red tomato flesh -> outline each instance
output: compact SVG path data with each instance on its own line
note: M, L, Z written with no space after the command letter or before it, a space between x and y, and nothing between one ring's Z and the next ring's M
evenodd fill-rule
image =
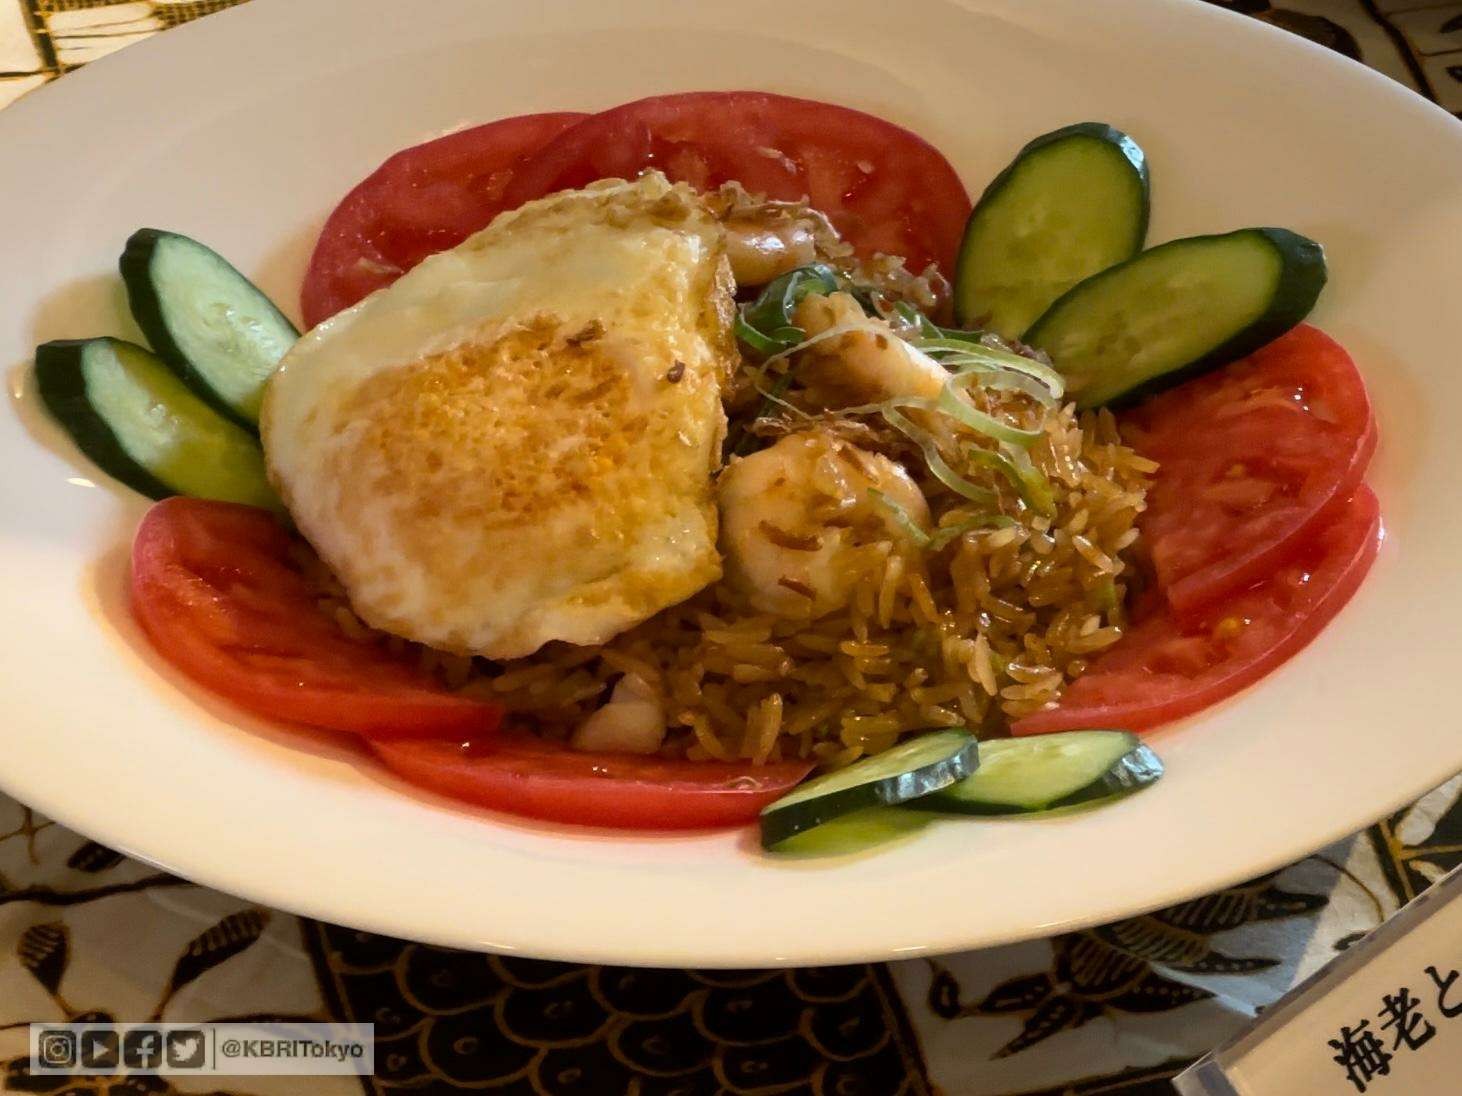
M1141 527L1150 551L1157 583L1178 615L1192 615L1266 578L1308 544L1315 530L1333 518L1359 484L1376 444L1376 427L1363 381L1346 351L1321 331L1303 324L1251 356L1150 399L1125 417L1121 426L1131 446L1162 464L1149 491Z
M565 129L587 116L575 113L548 113L509 118L455 133L399 151L348 193L328 218L315 247L301 292L301 307L306 326L311 327L387 285L428 256L453 247L488 224L503 208L504 191L524 160Z
M419 669L412 654L394 655L371 638L352 639L318 608L319 591L301 574L291 556L293 539L267 511L231 503L176 497L158 502L148 511L137 532L132 552L131 591L133 612L156 649L177 668L207 688L255 714L277 720L374 737L488 733L498 727L500 707L452 693Z
M1017 720L1010 729L1016 736L1101 726L1142 731L1198 711L1257 681L1308 644L1351 598L1374 561L1382 535L1377 497L1363 484L1329 524L1318 530L1300 550L1269 579L1193 618L1181 618L1159 598L1151 599L1146 616L1070 685L1058 707Z
M947 276L953 274L955 254L972 204L955 170L933 146L908 130L860 111L811 100L751 91L685 93L643 99L602 112L563 132L515 172L506 196L507 207L606 177L632 178L649 167L705 192L733 179L776 200L809 199L813 207L828 215L845 239L863 256L880 252L905 257L909 269L918 274L929 262L938 262Z
M670 830L736 826L753 822L763 808L801 781L812 768L808 762L766 764L700 762L618 754L580 752L542 739L504 734L479 745L440 740L376 741L370 747L385 765L403 779L453 799L522 816L581 825Z

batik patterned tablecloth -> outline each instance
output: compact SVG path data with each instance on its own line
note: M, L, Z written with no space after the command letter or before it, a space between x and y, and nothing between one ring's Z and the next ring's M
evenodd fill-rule
M1462 858L1462 776L1376 826L1271 876L1150 915L1052 939L929 961L807 970L720 972L588 967L448 951L306 920L196 886L121 856L0 797L0 1062L6 1091L150 1093L226 1090L228 1094L443 1093L488 1089L499 1093L604 1094L814 1093L842 1096L943 1093L956 1096L1167 1092L1169 1076L1231 1034L1303 976L1355 941ZM374 1022L378 1040L375 1078L121 1079L56 1080L28 1074L27 1023L83 1019L206 1021L240 1016ZM1450 109L1462 113L1462 4L1404 0L1232 0L1228 5L1364 61ZM67 71L178 23L230 6L233 0L0 0L0 106ZM27 150L0 148L0 163Z

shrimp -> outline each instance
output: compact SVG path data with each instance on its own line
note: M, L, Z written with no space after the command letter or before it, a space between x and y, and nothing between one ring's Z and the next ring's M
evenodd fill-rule
M919 488L899 464L880 454L868 452L819 427L786 436L769 448L731 462L718 481L722 549L728 581L746 594L757 610L795 619L816 619L848 604L861 573L859 550L879 542L891 542L896 552L917 551L917 535L909 527L930 528L930 510Z
M760 286L793 269L813 263L818 258L814 226L808 220L789 215L786 211L772 209L730 216L725 222L727 253L734 279L738 286Z
M586 751L643 754L652 754L658 751L666 735L666 719L663 706L656 692L638 675L631 673L623 676L616 685L608 702L590 715L573 733L570 743L574 749Z
M797 376L808 388L810 397L823 406L833 408L872 403L895 397L938 398L950 375L938 362L897 336L885 321L866 316L861 305L847 292L835 292L829 295L811 294L801 301L794 314L795 323L811 338L840 325L856 325L856 329L808 346L798 361Z

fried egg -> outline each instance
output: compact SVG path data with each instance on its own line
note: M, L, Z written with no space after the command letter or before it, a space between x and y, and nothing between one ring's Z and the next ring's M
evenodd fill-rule
M374 627L443 649L503 659L527 655L553 639L581 645L599 644L721 577L712 481L726 427L720 392L734 361L732 289L722 230L693 192L652 172L632 182L611 180L545 198L506 214L452 250L429 258L393 284L312 330L288 353L265 393L261 430L270 476L300 530L338 577L359 617Z

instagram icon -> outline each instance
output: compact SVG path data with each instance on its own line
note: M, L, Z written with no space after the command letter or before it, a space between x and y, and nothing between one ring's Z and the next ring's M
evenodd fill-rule
M44 1065L53 1068L68 1068L76 1065L77 1055L76 1034L71 1031L42 1031L38 1040L38 1057Z

